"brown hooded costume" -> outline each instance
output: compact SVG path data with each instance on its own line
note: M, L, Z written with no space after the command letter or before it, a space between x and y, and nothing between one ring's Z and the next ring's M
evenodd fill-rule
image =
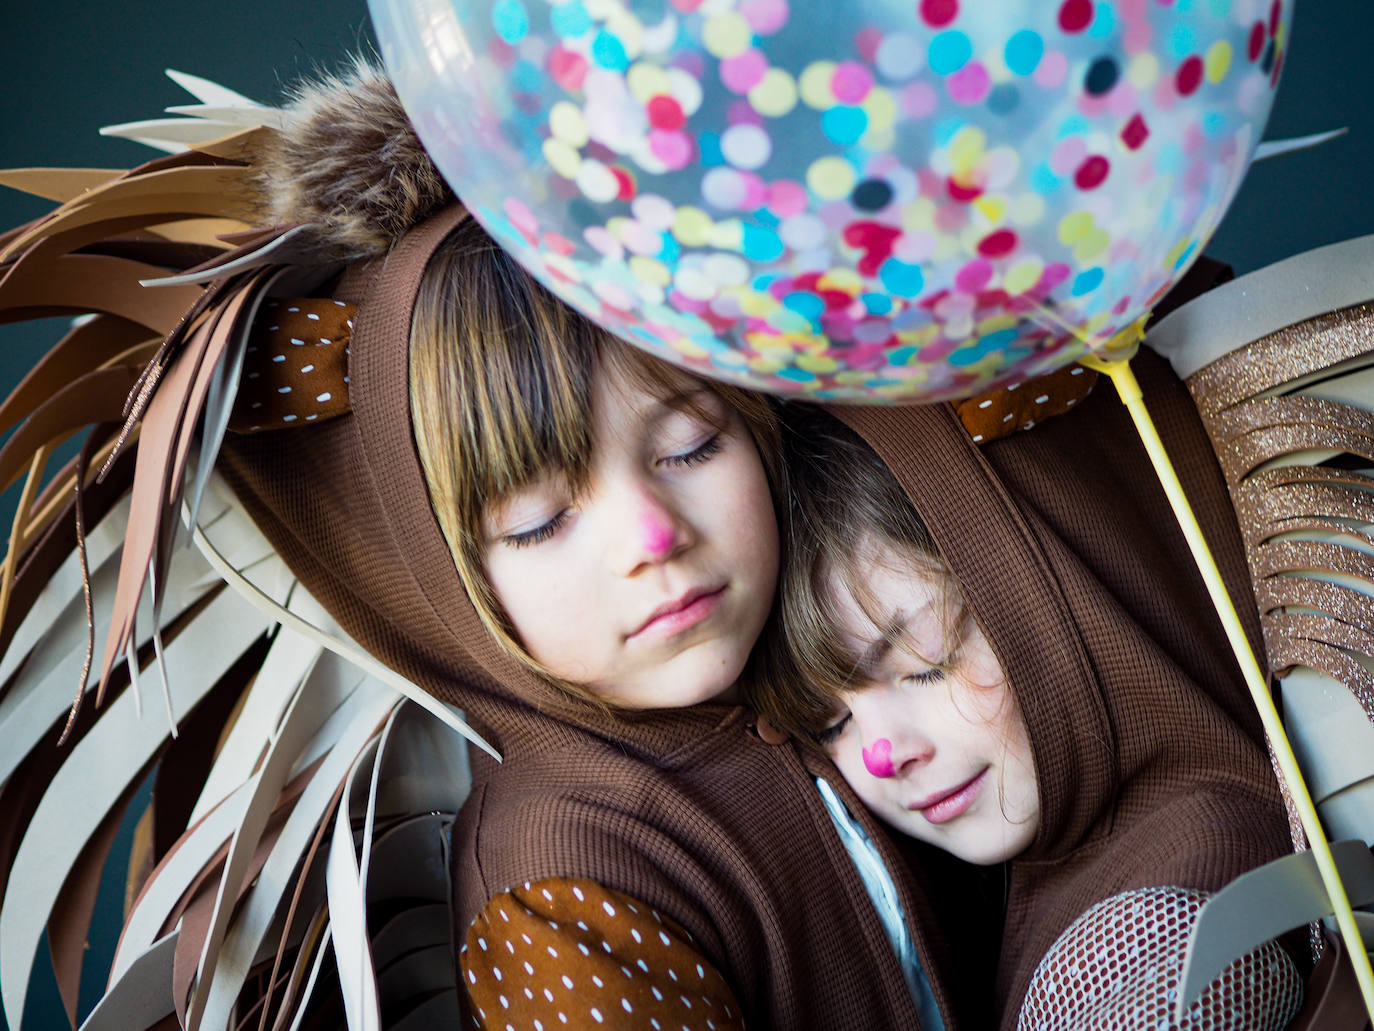
M416 287L427 257L465 214L452 205L406 235L384 258L353 264L327 296L358 305L347 370L350 412L296 430L227 437L217 464L295 575L365 650L436 696L457 705L506 759L499 765L474 749L473 791L455 826L452 855L457 938L490 897L526 880L582 877L649 904L684 928L730 986L750 1027L919 1027L917 1013L881 924L816 792L813 776L824 771L885 858L947 1028L985 1026L984 971L961 945L960 898L919 878L829 766L757 726L746 708L708 705L618 720L541 684L499 648L477 620L433 513L408 421L407 343ZM1035 847L1013 870L996 1007L1011 1019L1036 961L1056 935L1092 901L1131 886L1166 882L1211 889L1288 848L1281 811L1247 698L1175 524L1114 399L1101 389L1069 415L978 450L950 407L846 410L844 416L888 461L929 523L1015 686L1034 737L1055 733L1056 749L1036 751L1044 816ZM138 235L145 213L24 252L28 270L46 270L47 294L11 273L4 304L26 312L107 311L115 345L134 319L173 337L144 427L138 465L166 441L148 427L187 385L176 371L246 325L236 300L264 286L250 269L158 301L177 311L194 302L224 318L182 322L115 299L152 269L181 269L208 254ZM1157 361L1141 357L1141 380L1242 612L1252 611L1240 542L1225 490L1190 399ZM108 439L137 370L118 365L81 412L60 397L48 423L98 422ZM14 604L22 609L54 565L51 532L26 549ZM156 169L236 175L236 149L163 160ZM81 295L81 265L95 265L96 299ZM170 475L160 468L147 484L154 506ZM94 261L64 259L63 245L93 248ZM285 239L280 231L246 243L244 252ZM948 901L944 934L928 898ZM203 397L177 409L193 422ZM161 211L164 222L202 210ZM53 279L53 254L71 274ZM104 275L134 263L122 281Z
M996 995L1002 1028L1013 1028L1034 968L1061 932L1094 903L1126 889L1166 885L1211 890L1290 849L1283 809L1248 698L1170 514L1116 399L1100 389L1074 412L986 447L981 457L961 442L959 425L941 426L938 411L851 410L844 415L888 463L923 517L1006 671L1027 722L1039 781L1042 819L1033 845L1010 863ZM1145 394L1229 582L1239 612L1254 612L1244 592L1243 558L1215 463L1207 452L1185 391L1160 359L1145 351L1136 361Z

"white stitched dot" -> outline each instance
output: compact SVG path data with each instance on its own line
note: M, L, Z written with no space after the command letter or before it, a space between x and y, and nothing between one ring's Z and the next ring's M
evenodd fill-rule
M991 406L992 402L991 400L985 400L980 402L978 406L981 409L985 409Z
M471 984L476 984L476 977L475 972L470 970L468 976Z
M283 422L293 422L297 420L297 416L293 414L291 415L287 415L283 417Z
M487 943L483 937L479 937L478 940L479 947L484 951L487 949Z
M333 395L329 392L324 392L316 396L316 401L322 403L330 400Z
M272 359L273 363L281 362L285 362L285 355L275 355Z
M250 407L254 409L262 407L262 403L260 401L256 401L251 403Z
M657 1031L661 1031L661 1026L656 1018L651 1018L651 1026Z
M595 985L599 988L604 987L604 981L600 977L596 975L592 975L592 980Z
M982 442L984 438L982 434L977 434L979 435L974 435L972 439L974 443Z
M1028 430L1034 427L1035 423L1034 420L1029 420L1024 424L1023 429Z
M668 972L671 979L675 981L679 980L674 970L670 968Z
M260 373L256 372L249 372L248 377L250 379L255 379L260 377Z
M1044 404L1049 400L1049 396L1046 394L1041 395L1035 399L1035 404Z
M588 931L589 929L588 925L584 921L580 920L576 924L582 931Z
M528 975L533 975L534 969L532 965L526 960L523 964L524 969Z
M503 920L508 922L509 918L505 910L503 909L498 909L499 913ZM319 398L316 399L319 400Z
M521 937L525 944L530 945L534 944L528 934L522 933Z
M542 1022L537 1019L535 1019L533 1023L534 1028L538 1031L543 1031L543 1027Z
M302 374L308 373L314 371L315 367L313 364L308 364L299 369ZM284 361L284 355L283 358Z
M715 1027L714 1022L708 1018L707 1023L708 1028L710 1031L714 1031Z
M314 421L319 417L315 414L311 414L306 416L306 421Z
M304 346L305 340L298 338L290 338L291 343L296 346Z
M499 996L499 1000L503 1008L508 1009L509 1007L509 1001L503 994Z
M551 957L556 958L558 954L556 949L552 946L548 946L547 950Z
M300 310L298 306L290 306L287 310L293 313L298 313Z
M691 1009L692 1005L691 1001L683 994L680 999L686 1008Z
M547 922L550 928L556 931L558 930L558 924L552 920L548 920Z
M548 1002L553 1003L554 997L550 989L546 987L542 990L545 997Z
M576 898L580 901L584 901L585 899L584 893L582 891L579 887L574 886L572 890Z
M307 318L311 320L318 321L320 317L317 313L307 313Z
M1071 398L1066 401L1066 407L1071 407L1077 403L1077 398Z
M645 961L642 958L638 960L637 959L636 964L640 969L646 973L648 973L649 969Z
M506 1027L506 1031L515 1031L513 1025L507 1023Z
M1006 389L1008 392L1018 390L1021 385L1019 382L1008 385Z
M665 932L661 931L659 933L659 939L665 947L670 946L671 940Z
M354 327L354 323L352 319L347 319L346 324L350 329Z
M505 943L509 953L513 955L514 951L513 943L509 939Z
M651 986L651 991L657 1001L663 1001L663 996L659 989Z
M346 303L338 300L334 300L333 304L334 302L338 306L343 307L347 306Z
M614 906L609 901L603 901L602 906L603 910L610 916L614 917L616 913Z
M632 974L630 970L626 967L622 965L620 969L621 969L624 974L627 978L631 978Z
M699 979L704 979L704 970L701 964L697 964L696 969Z
M1014 413L1008 413L1003 417L1002 422L1005 423L1010 422L1014 417Z
M602 946L603 950L609 954L612 952L612 948L609 942L603 941Z
M632 913L638 914L638 909L631 903L625 903L629 909Z
M333 341L329 338L320 338L319 343L321 345L332 345Z
M526 987L523 991L527 999L532 1000L534 999L533 993L530 988Z
M493 974L498 982L503 979L503 975L499 967L493 967Z
M291 393L291 387L288 386L279 388L277 392L283 394L287 394Z
M558 1015L560 1022L564 1024L568 1024L568 1020L565 1014L559 1011Z
M1070 375L1077 376L1083 374L1084 370L1082 367L1074 366L1070 371Z
M604 1018L600 1012L596 1007L592 1007L590 1010L591 1015L597 1023L604 1023Z
M733 1017L733 1014L729 1005L727 1003L725 1006L725 1013L727 1017Z
M659 915L656 911L651 911L651 915L656 922L661 922Z
M628 999L622 998L621 1003L626 1012L633 1012L632 1007Z
M588 947L583 943L578 942L578 949L584 956L589 957L590 955L590 951Z
M553 901L553 897L551 893L546 889L541 889L541 893L545 899L549 901Z
M574 984L571 978L566 974L561 977L562 984L569 990L573 989Z
M350 383L350 377L346 375L344 378L343 382L346 384Z
M638 930L631 928L631 934L635 942L638 944L642 943L642 936Z

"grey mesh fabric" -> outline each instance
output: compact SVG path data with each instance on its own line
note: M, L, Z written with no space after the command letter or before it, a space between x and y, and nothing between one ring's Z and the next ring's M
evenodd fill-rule
M1020 1012L1018 1031L1244 1031L1279 1031L1294 1017L1302 1002L1302 981L1290 957L1273 941L1233 961L1180 1016L1175 1013L1187 942L1198 914L1210 893L1174 887L1129 890L1101 901L1089 909L1062 934L1038 965Z

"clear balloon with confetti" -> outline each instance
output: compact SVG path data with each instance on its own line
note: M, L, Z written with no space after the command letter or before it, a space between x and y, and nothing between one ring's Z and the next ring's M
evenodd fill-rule
M1215 229L1244 176L1269 112L1285 53L1292 0L860 0L810 4L766 0L370 0L384 59L419 134L459 196L494 237L560 297L630 342L704 374L767 390L821 399L915 402L962 397L1052 370L1109 344L1143 315L1183 273Z

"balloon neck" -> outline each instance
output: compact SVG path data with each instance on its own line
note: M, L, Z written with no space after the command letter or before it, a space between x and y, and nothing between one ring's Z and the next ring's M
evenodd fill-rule
M1129 361L1136 353L1145 335L1145 326L1151 315L1147 312L1134 322L1122 329L1093 351L1080 357L1078 363L1087 368L1109 377L1123 400L1128 406L1141 399L1140 389L1129 367Z

